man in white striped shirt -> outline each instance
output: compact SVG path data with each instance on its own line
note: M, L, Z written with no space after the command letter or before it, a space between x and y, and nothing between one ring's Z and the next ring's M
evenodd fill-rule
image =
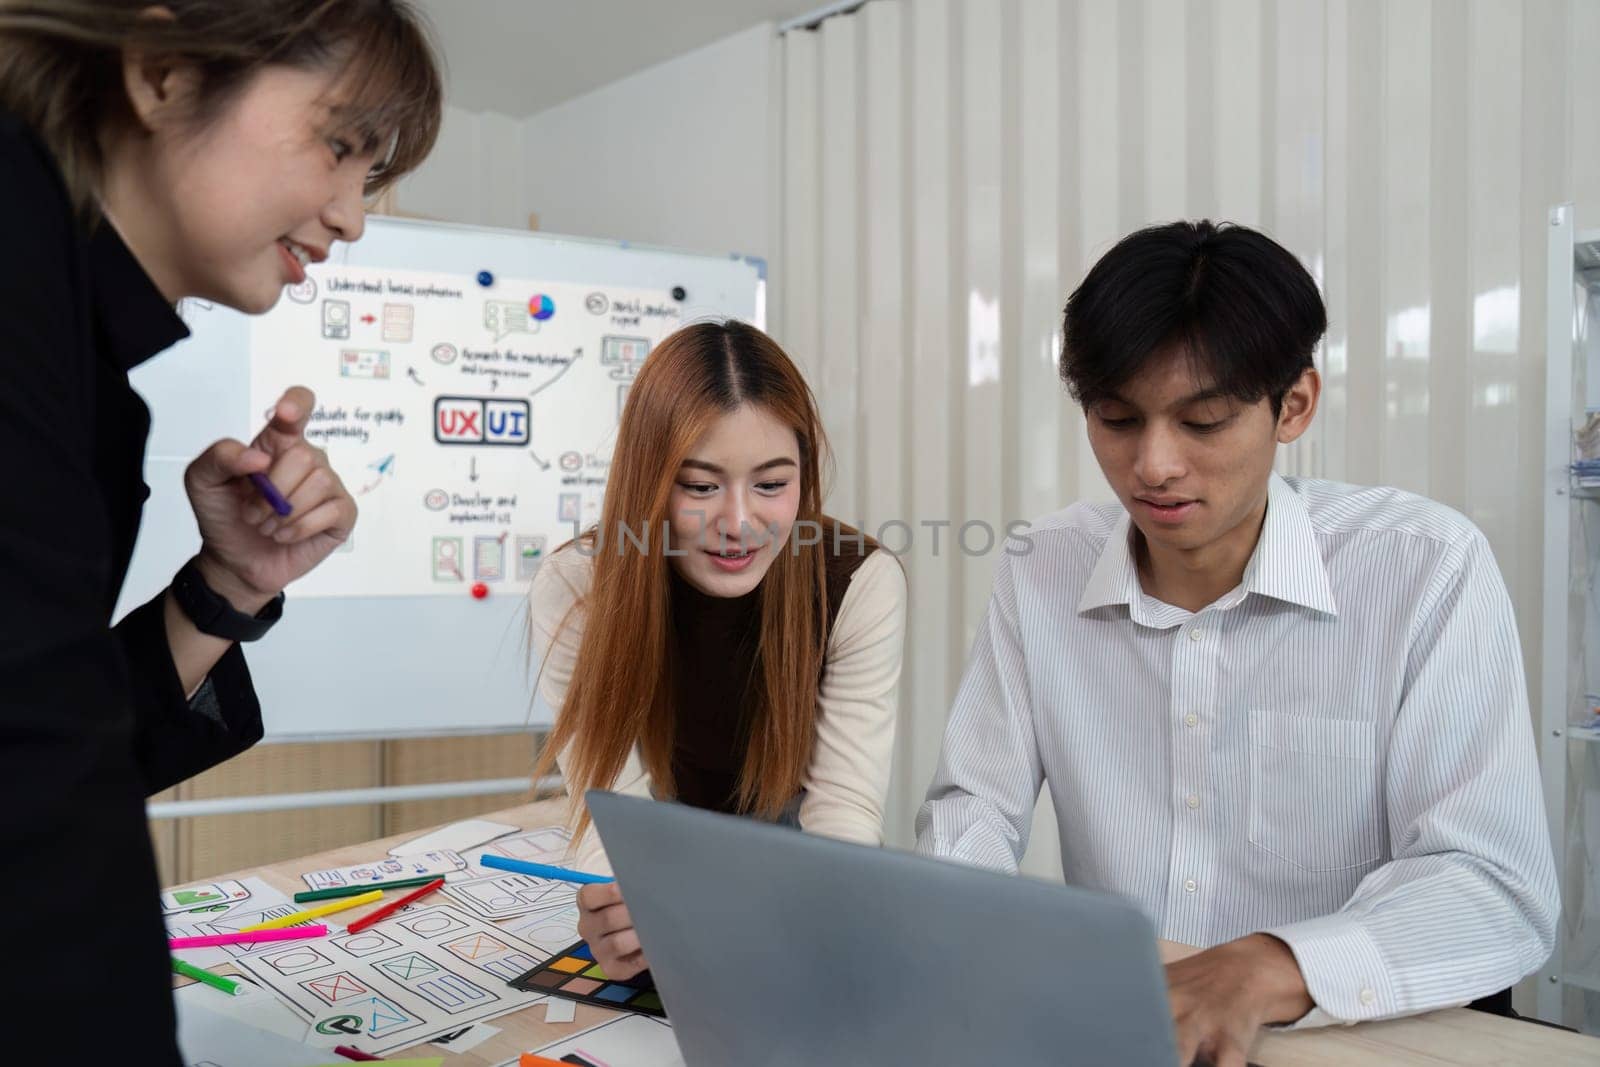
M1280 478L1271 469L1277 445L1297 439L1312 421L1321 387L1311 354L1326 325L1315 282L1283 247L1245 228L1181 222L1128 236L1092 269L1066 308L1061 374L1086 412L1091 446L1121 505L1075 505L1039 521L1000 556L990 603L949 719L940 766L917 819L918 851L1015 872L1042 782L1051 785L1067 882L1122 894L1146 910L1161 937L1208 949L1167 969L1182 1062L1198 1056L1240 1066L1261 1025L1363 1021L1461 1004L1505 988L1538 967L1551 951L1559 904L1513 612L1485 537L1456 511L1403 491Z

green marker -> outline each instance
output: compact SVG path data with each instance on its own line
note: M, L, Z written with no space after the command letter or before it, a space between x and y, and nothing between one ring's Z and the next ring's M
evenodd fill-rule
M236 982L205 969L191 964L174 956L171 960L172 969L174 973L202 982L230 995L236 995L238 986Z
M375 889L387 890L393 888L401 888L425 885L438 879L440 875L435 874L411 878L361 884L317 890L296 892L293 897L294 903L304 903L339 898L367 893Z

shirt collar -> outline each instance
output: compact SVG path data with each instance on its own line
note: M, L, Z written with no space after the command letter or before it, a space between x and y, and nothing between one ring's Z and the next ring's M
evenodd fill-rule
M89 241L87 253L93 323L101 348L116 365L128 371L188 336L190 332L172 305L168 303L108 219L100 221Z
M1308 511L1300 494L1276 473L1270 477L1267 511L1260 540L1246 569L1242 585L1247 591L1301 606L1331 616L1338 615L1326 566Z
M1303 500L1281 476L1274 472L1269 479L1267 508L1261 534L1245 570L1241 586L1245 594L1256 594L1291 603L1331 616L1338 615L1324 559ZM1124 604L1133 609L1142 593L1132 549L1132 517L1124 510L1108 537L1076 608L1080 614L1101 607Z

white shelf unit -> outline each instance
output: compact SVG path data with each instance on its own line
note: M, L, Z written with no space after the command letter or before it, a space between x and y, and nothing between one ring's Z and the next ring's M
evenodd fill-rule
M1600 405L1600 230L1578 230L1572 205L1560 205L1549 212L1545 474L1540 754L1546 805L1561 884L1563 911L1555 951L1538 976L1537 1014L1544 1019L1600 1034L1600 883L1595 874L1600 854L1600 727L1593 710L1600 687L1600 513L1600 488L1574 485L1569 466L1576 457L1574 433Z

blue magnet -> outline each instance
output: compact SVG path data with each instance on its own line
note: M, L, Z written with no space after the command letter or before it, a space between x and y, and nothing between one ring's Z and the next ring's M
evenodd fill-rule
M477 273L477 281L480 286L487 288L492 286L494 282L494 277L491 272L484 270Z

